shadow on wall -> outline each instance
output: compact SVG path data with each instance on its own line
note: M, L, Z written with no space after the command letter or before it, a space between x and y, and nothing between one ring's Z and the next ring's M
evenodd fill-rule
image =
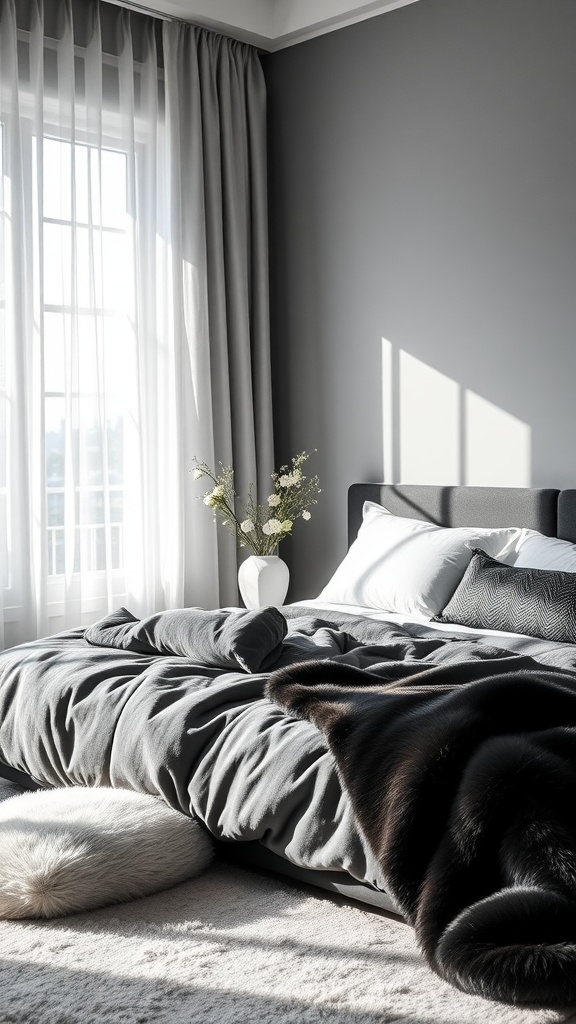
M531 487L531 429L529 425L382 337L382 400L383 480L388 483L403 482L415 484Z

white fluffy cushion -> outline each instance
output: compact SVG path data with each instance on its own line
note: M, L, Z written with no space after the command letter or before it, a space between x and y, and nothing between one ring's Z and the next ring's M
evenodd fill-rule
M382 507L372 502L365 502L363 510L363 522L355 542L318 599L326 603L359 605L414 616L432 617L442 610L452 595L470 561L473 548L480 548L493 557L504 559L517 543L521 532L519 528L484 529L480 528L445 528L423 521L394 516Z
M124 790L78 787L33 792L11 797L0 804L0 918L49 918L140 897L174 885L198 873L206 867L212 857L212 842L196 821L172 809L155 797Z
M514 567L571 572L576 573L576 545L553 537L548 537L534 530L523 529L516 550L516 555L513 561Z

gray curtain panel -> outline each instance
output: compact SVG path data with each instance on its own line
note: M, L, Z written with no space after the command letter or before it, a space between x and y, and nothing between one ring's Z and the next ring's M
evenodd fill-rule
M207 320L204 326L209 336L209 374L212 417L214 459L234 466L237 490L244 494L250 482L256 482L261 501L269 493L273 454L269 319L266 137L266 99L264 78L257 52L250 46L180 22L165 23L163 31L167 120L171 136L178 140L179 152L173 161L174 213L180 220L182 252L195 268L205 267L206 292L204 298ZM237 602L235 541L225 530L218 533L219 590L223 601Z

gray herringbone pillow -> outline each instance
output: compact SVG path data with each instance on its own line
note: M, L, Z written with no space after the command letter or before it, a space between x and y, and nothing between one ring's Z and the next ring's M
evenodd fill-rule
M458 624L477 629L500 630L528 635L552 641L576 643L576 573L525 568L516 568L500 562L476 548L460 583L447 605L432 621Z

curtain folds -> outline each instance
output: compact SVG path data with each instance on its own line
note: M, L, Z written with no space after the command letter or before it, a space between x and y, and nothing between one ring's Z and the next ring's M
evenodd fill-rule
M5 646L92 621L123 603L138 615L173 606L236 604L237 551L233 538L216 528L190 472L193 457L235 466L239 490L254 480L263 493L273 467L267 268L265 94L260 62L253 48L182 23L162 23L95 0L29 0L23 25L23 8L13 0L0 0L0 594L0 640Z

